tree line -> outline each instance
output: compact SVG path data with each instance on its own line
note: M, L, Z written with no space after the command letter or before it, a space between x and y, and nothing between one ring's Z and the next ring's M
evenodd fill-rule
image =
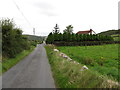
M2 31L2 56L5 57L12 58L16 56L16 54L17 54L23 51L24 50L29 50L31 47L31 45L36 45L36 42L32 41L30 41L26 38L28 37L23 36L22 33L23 32L20 28L16 27L15 22L14 24L13 20L9 19L3 19L1 20L0 20Z
M54 44L56 42L62 42L60 41L65 42L77 42L92 41L113 41L113 38L110 36L106 35L92 34L79 34L75 33L77 34L73 33L73 27L74 26L70 25L69 26L68 25L64 31L63 29L63 33L57 32L58 33L54 32L49 33L48 37L47 38L46 43L50 44Z

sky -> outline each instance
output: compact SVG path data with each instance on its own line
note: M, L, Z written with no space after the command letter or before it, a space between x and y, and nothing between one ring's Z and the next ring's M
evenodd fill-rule
M56 23L59 25L60 31L61 33L67 27L65 26L71 25L74 27L73 30L74 33L77 33L79 31L89 30L90 28L94 30L97 33L113 29L118 29L118 3L120 0L0 0L0 19L4 18L8 18L13 19L17 27L21 28L23 30L23 34L29 34L33 35L33 28L35 28L35 35L40 36L47 36L53 30Z

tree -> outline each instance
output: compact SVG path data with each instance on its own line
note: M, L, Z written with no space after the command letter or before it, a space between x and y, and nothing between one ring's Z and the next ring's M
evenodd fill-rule
M52 34L52 31L48 36L46 40L47 45L48 44L52 44L54 41L54 34Z
M57 23L54 28L53 33L59 33L60 31Z
M73 26L72 25L68 25L64 31L62 31L70 34L74 33L73 32Z
M71 35L72 37L72 42L77 41L76 34L72 33Z
M58 37L59 35L59 41L63 41L63 37L62 33L59 33Z
M2 49L3 53L2 51L3 57L8 57L12 58L16 56L16 54L20 53L21 52L25 49L29 49L30 48L30 44L28 40L27 39L23 39L22 34L22 30L19 28L15 28L15 24L14 24L13 20L7 19L2 19L4 20L0 20L2 29Z
M67 41L67 37L68 37L66 32L64 32L63 35L63 41Z

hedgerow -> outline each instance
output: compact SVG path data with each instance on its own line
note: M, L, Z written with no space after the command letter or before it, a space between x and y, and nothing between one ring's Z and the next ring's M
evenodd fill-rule
M14 58L16 55L24 50L29 50L31 46L34 42L29 41L28 38L22 35L22 30L19 28L17 28L13 21L14 20L7 19L4 19L0 20L2 31L2 55L3 57Z

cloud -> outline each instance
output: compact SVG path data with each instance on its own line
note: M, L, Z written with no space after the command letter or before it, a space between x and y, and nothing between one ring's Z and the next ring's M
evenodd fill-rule
M35 3L34 5L39 8L42 9L47 10L54 9L54 8L50 3L44 2L37 2L39 3Z
M52 17L50 16L57 16L57 15L54 10L56 8L49 3L45 2L39 2L34 4L37 8L39 8L40 9L40 13L44 15Z
M42 11L41 14L48 16L57 16L57 14L53 13L55 12L49 11Z

